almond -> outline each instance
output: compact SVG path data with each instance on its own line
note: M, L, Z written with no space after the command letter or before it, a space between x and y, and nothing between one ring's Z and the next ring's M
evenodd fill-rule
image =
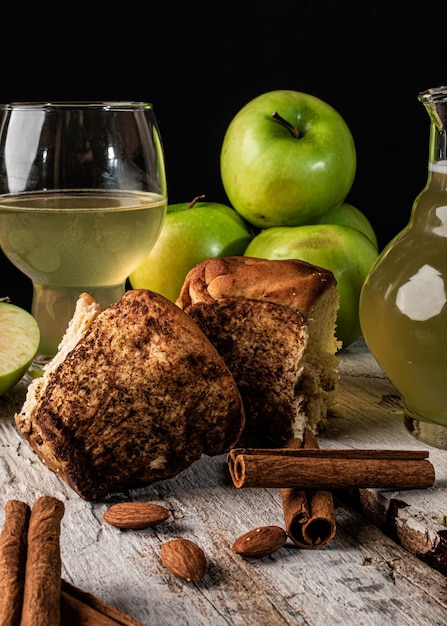
M105 522L121 529L142 529L150 527L160 523L169 518L171 514L169 510L162 506L150 503L140 502L126 502L113 505L104 513L103 518Z
M287 534L284 529L278 526L262 526L252 530L239 537L232 546L232 551L242 556L249 558L260 558L271 554L282 547L287 542Z
M160 554L163 565L174 575L188 581L199 581L204 575L207 568L207 559L202 549L192 541L180 538L168 541L162 545Z

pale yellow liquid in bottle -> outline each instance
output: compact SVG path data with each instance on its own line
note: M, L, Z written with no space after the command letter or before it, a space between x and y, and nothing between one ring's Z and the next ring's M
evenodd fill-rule
M124 292L124 281L149 252L160 233L166 208L166 199L156 194L112 191L74 192L49 193L43 192L4 197L0 201L0 245L9 259L34 282L33 312L38 320L42 337L40 352L49 355L54 353L72 315L78 295L85 290L106 306L119 299Z
M447 165L434 164L432 168L431 184L420 195L416 201L417 212L413 211L413 218L408 227L387 246L365 282L360 301L360 317L364 338L379 364L404 398L406 412L409 417L418 418L447 426L447 212L445 186L447 175Z

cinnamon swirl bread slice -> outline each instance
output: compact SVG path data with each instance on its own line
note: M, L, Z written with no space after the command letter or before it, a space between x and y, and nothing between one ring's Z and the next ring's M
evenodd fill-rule
M120 302L102 311L94 300L85 294L79 299L77 308L58 353L42 378L31 384L23 409L16 417L16 425L43 463L62 478L85 499L96 500L118 489L140 486L175 475L199 459L202 454L214 455L227 451L238 439L245 423L241 398L232 374L215 348L191 318L162 296L145 290L134 290L126 293Z
M246 426L242 437L245 445L281 446L290 437L301 438L306 427L315 433L323 427L329 409L335 399L338 385L338 361L336 353L340 346L335 337L335 328L339 299L334 276L330 271L296 260L276 261L246 257L210 258L188 272L177 303L201 328L215 346L234 375L243 399L246 416Z

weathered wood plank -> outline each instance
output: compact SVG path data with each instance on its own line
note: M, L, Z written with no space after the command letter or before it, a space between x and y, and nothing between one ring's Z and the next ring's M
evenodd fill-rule
M428 445L414 438L406 429L403 422L403 405L401 397L367 350L362 340L346 351L341 360L341 387L333 418L320 438L320 446L335 447L349 446L356 447L359 443L364 448L416 449L429 451L429 459L435 469L436 480L434 486L427 489L398 491L389 492L371 489L360 491L360 503L365 514L375 523L413 553L427 558L429 562L447 574L447 526L443 521L447 511L447 452ZM429 554L434 551L440 552L434 560Z
M44 492L64 500L66 511L62 524L61 544L64 579L128 613L145 625L168 626L225 626L302 625L319 626L327 623L362 626L445 624L447 612L447 578L414 556L414 545L403 547L386 536L366 518L336 498L337 536L322 550L300 550L290 543L269 557L258 560L244 559L230 549L236 537L257 526L271 524L284 525L280 492L275 489L234 489L230 478L225 457L203 458L174 479L154 484L146 488L118 494L97 504L83 501L40 463L16 430L12 417L14 410L21 406L25 387L22 383L0 400L0 525L4 519L4 503L12 497L31 503ZM343 357L341 393L326 431L319 439L321 447L349 447L423 449L423 445L406 432L402 423L400 400L394 389L361 347ZM376 523L383 522L387 504L406 497L410 505L401 511L410 518L413 529L419 522L423 535L430 519L435 535L440 527L432 518L445 512L447 453L430 448L430 458L435 465L437 480L433 489L392 494L367 490ZM174 537L194 539L204 550L209 560L208 572L199 583L188 583L172 576L162 565L159 556L162 543ZM123 531L102 522L103 513L112 502L125 499L150 501L170 507L173 516L159 526L141 531Z

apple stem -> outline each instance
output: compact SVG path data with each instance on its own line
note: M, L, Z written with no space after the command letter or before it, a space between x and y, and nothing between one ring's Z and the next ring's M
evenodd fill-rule
M283 118L279 113L275 111L272 115L272 118L277 121L286 128L287 128L294 138L297 139L300 137L300 134L296 126L295 126Z
M205 194L204 194L197 196L192 200L188 206L188 209L193 208L194 206L197 202L205 197Z

